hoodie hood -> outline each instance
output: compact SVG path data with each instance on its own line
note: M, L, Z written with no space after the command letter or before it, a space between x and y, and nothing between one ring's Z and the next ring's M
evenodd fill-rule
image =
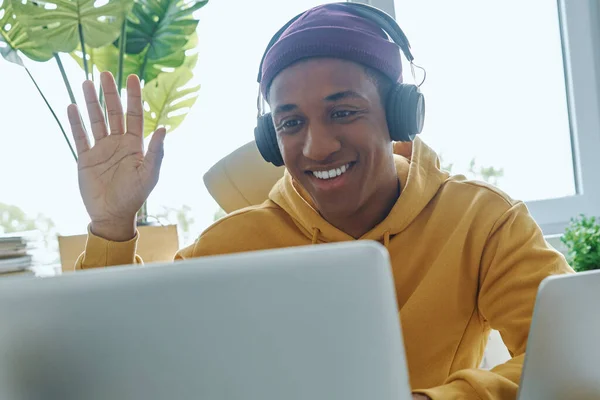
M387 245L390 237L404 230L422 211L437 193L441 186L449 177L448 173L440 170L440 162L436 153L418 137L412 142L394 142L394 157L401 188L401 194L388 215L384 220L359 239L364 239L382 241ZM291 216L298 228L315 243L333 242L354 240L354 238L330 224L320 215L308 193L296 182L292 178L286 168L284 176L273 188L269 194L269 198Z

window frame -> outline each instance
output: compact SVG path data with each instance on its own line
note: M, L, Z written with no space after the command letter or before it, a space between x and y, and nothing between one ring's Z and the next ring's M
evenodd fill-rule
M598 65L600 65L600 6L594 0L582 1L556 0L560 31L567 96L574 177L576 194L572 196L531 201L526 202L527 207L545 235L561 235L571 219L579 214L600 216L600 177L596 177L595 173L600 172L600 93L598 82ZM394 0L348 0L374 6L383 10L395 17L395 9Z

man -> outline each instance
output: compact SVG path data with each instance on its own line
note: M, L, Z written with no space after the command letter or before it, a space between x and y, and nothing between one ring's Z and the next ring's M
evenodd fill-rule
M175 259L284 247L362 239L380 240L387 248L391 257L414 398L449 399L500 399L516 397L536 292L540 281L549 275L572 272L562 255L549 247L523 203L484 183L470 181L440 170L437 155L418 138L414 143L392 143L385 115L385 95L393 83L402 79L398 47L391 46L381 28L338 5L325 5L308 11L285 31L266 56L261 89L269 103L286 172L263 204L234 212L208 228L194 244L178 252ZM135 215L157 182L163 153L164 128L154 132L146 156L142 152L143 114L139 81L133 76L127 80L128 103L126 125L112 75L104 73L101 78L109 116L107 128L92 83L87 81L83 87L96 145L90 148L77 108L73 104L68 110L79 156L79 179L82 196L91 220L86 249L77 262L78 269L143 262L135 253L137 237ZM513 358L490 371L478 370L490 329L499 330ZM329 43L336 37L345 37L338 43Z

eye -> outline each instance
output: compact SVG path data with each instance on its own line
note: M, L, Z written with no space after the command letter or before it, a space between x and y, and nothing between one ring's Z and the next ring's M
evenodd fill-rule
M287 130L294 129L298 127L302 124L302 120L298 119L288 119L283 121L279 124L279 128L282 129Z
M335 119L341 119L350 117L356 114L357 112L358 111L348 110L339 110L332 113L332 118Z

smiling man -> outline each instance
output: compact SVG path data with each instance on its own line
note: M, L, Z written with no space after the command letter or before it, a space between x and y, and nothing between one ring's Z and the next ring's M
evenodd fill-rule
M451 399L511 399L516 397L538 283L549 275L572 272L561 254L549 247L524 204L489 185L450 175L441 169L437 155L420 138L411 143L393 143L385 114L389 91L403 78L399 50L379 27L342 4L314 7L289 26L267 53L262 68L261 89L271 108L278 146L286 168L285 176L275 185L265 203L234 212L208 228L193 245L178 252L176 259L294 246L364 239L381 241L390 253L414 398ZM109 126L105 123L93 85L88 81L83 86L96 145L89 145L76 106L70 106L69 115L79 155L80 191L91 218L87 246L77 263L78 269L143 262L135 253L137 237L135 214L157 183L163 152L164 129L155 132L145 156L143 152L143 123L139 81L134 76L128 79L128 114L126 126L112 75L101 75L109 114ZM490 329L498 329L513 358L489 371L478 369Z
M322 217L333 226L355 238L360 238L385 218L396 202L400 193L400 185L386 120L384 100L392 82L380 73L354 62L341 59L319 58L307 58L299 61L284 70L274 78L268 91L269 101L274 109L272 116L283 159L287 170L297 184L307 192Z

